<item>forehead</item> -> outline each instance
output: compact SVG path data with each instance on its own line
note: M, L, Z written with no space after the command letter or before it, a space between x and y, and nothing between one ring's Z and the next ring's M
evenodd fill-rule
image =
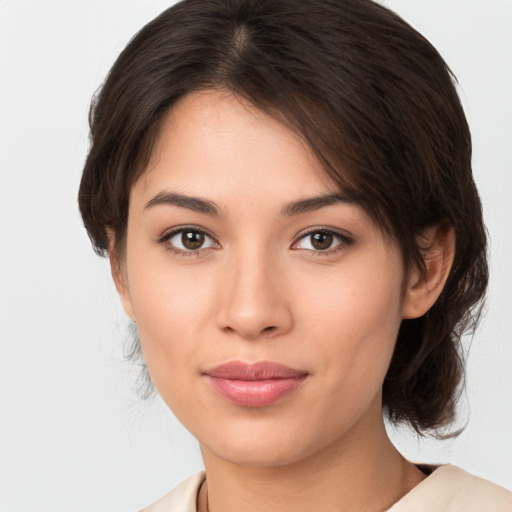
M274 190L285 190L291 194L304 194L307 188L313 194L339 191L339 187L327 174L322 165L299 135L288 128L282 123L259 110L247 101L231 92L206 90L189 94L178 102L168 113L161 127L148 167L136 184L136 188L145 195L166 187L183 188L193 188L195 193L210 194L215 190L220 191L254 194L264 186L271 185Z
M363 227L366 232L380 239L385 234L369 215L360 195L342 186L328 175L323 165L303 139L277 119L261 111L242 98L230 92L209 90L189 94L176 104L167 114L162 123L149 164L131 190L129 208L131 218L159 219L164 223L179 210L188 212L186 222L199 222L207 214L210 219L225 220L229 229L244 228L254 233L272 227L289 226L307 219L300 215L322 210L322 216L315 215L315 223L343 222L347 225Z

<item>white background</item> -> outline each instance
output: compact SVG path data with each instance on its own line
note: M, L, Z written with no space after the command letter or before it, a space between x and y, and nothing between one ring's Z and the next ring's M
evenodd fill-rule
M133 391L137 370L122 361L122 345L127 325L110 279L107 262L94 255L77 211L76 194L88 143L87 113L89 100L126 42L141 26L171 4L162 0L44 0L0 0L0 509L5 512L129 511L151 503L202 465L195 442L157 399L153 404L139 403ZM384 3L397 11L432 41L456 73L474 137L474 171L483 201L491 242L492 272L487 317L473 340L468 363L468 389L464 408L469 404L469 423L465 432L453 442L420 442L405 432L392 435L405 455L417 461L451 462L512 489L512 347L511 343L512 181L512 4L511 0L390 0Z

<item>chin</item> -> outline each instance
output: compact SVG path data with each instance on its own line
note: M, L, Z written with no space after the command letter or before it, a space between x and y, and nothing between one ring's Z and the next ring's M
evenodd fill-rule
M211 451L215 456L229 463L240 466L265 467L281 467L293 464L310 456L317 450L321 450L324 446L321 439L308 439L308 434L303 427L278 424L262 424L262 422L252 422L252 425L238 425L234 428L219 429L213 437L210 431L207 440L197 436L203 450Z
M301 460L305 457L297 451L297 447L285 446L281 444L263 443L253 442L252 445L246 445L229 443L225 446L215 446L210 449L216 456L231 464L238 466L270 468L287 466Z

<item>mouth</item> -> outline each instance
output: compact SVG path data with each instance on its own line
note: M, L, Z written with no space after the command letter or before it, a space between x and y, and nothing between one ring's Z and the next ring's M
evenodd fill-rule
M232 403L244 407L252 408L265 407L271 405L290 393L300 386L309 374L278 363L267 361L262 361L252 364L245 363L240 361L232 361L212 368L203 372L213 390Z

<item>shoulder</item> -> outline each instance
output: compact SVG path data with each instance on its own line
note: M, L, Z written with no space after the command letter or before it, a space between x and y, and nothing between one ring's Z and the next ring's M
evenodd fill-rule
M171 491L156 502L140 511L142 512L197 512L196 502L198 491L205 478L205 471L200 471L181 483Z
M512 512L512 493L495 484L471 474L455 466L449 464L440 466L392 507L387 512L479 512L483 511L504 512Z

